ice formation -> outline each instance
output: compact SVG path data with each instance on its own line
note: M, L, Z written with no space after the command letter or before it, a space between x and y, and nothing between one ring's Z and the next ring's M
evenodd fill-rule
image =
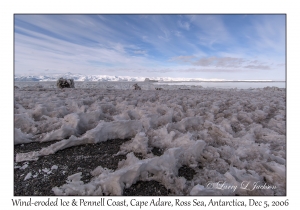
M30 179L32 177L32 173L30 172L25 176L24 180Z
M219 89L163 90L158 91L154 89L132 90L130 86L125 90L94 88L79 88L59 90L54 88L35 86L15 88L15 144L28 143L33 141L42 142L60 140L40 150L26 153L20 153L16 155L16 162L37 160L41 156L52 154L69 147L85 144L93 144L103 141L114 141L114 139L129 139L121 147L117 155L126 154L126 159L119 162L117 171L99 166L90 173L94 177L87 183L82 183L80 170L76 174L69 176L64 185L53 187L55 195L122 195L124 189L139 181L155 180L161 183L175 195L286 195L286 111L285 92L280 89L270 88L250 90L225 90ZM196 173L192 180L187 180L183 177L178 176L178 169L183 166L193 168ZM164 152L160 157L152 153L152 148L159 148ZM134 155L140 153L144 157L140 160ZM57 166L53 166L50 170L56 170ZM26 178L30 178L32 174L27 174ZM257 189L251 190L255 185ZM248 183L248 188L244 187Z

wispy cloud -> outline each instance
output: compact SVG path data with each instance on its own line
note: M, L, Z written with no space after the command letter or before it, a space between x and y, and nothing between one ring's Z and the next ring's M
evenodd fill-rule
M190 65L205 67L215 67L218 69L214 69L218 72L222 71L225 72L233 72L233 68L248 69L270 70L273 64L266 65L265 63L257 60L247 60L243 58L227 57L206 57L198 58L195 56L178 56L170 59L170 61L178 62L179 63L184 63ZM211 71L215 71L212 69L208 70ZM203 71L203 69L200 70Z
M190 56L186 56L180 55L182 56L177 56L170 59L170 61L174 61L188 63L192 63L192 62L196 57L192 55Z
M246 16L240 15L15 15L15 73L21 74L27 72L39 74L43 72L68 72L92 74L113 74L139 76L163 75L176 76L198 77L203 73L207 73L207 77L221 76L225 79L230 79L234 73L238 79L250 79L252 70L261 74L254 73L253 77L259 76L263 79L269 79L270 75L278 77L285 77L285 15L278 16L266 15L250 15ZM266 70L272 71L274 74L265 74ZM246 74L242 72L250 72Z
M257 69L270 70L270 66L262 65L246 65L248 66L244 66L244 68L255 69Z
M229 32L225 25L223 20L221 16L219 15L191 15L187 17L189 17L191 22L194 26L198 28L199 32L200 32L198 36L198 43L201 45L209 47L214 49L214 45L219 43L223 44L225 42L229 43L231 41L231 37Z
M196 68L191 68L184 70L187 72L208 72L210 73L215 72L219 72L234 73L243 72L246 70L240 69L224 69L208 68L200 68L202 69Z
M259 53L266 53L272 55L279 53L284 54L285 52L285 42L286 38L285 35L286 31L285 24L285 15L253 15L247 27L247 35L248 43L252 50L254 50Z
M180 28L182 28L186 30L189 30L190 28L190 23L188 22L184 22L180 20L178 22Z
M147 51L143 50L137 50L133 51L135 54L144 55L148 54L147 53Z
M241 67L241 66L245 61L245 60L241 58L225 57L208 57L206 58L201 58L195 62L193 62L193 65L200 66L207 66L224 67L232 67L236 68L237 67Z

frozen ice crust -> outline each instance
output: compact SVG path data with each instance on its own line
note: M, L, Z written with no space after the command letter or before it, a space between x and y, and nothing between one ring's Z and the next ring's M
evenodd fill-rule
M286 92L276 89L234 90L211 89L185 90L111 90L91 88L79 88L59 90L37 86L32 86L28 88L15 88L14 106L15 136L14 140L15 144L24 144L32 142L56 142L39 150L26 153L20 153L16 155L16 162L35 161L40 157L55 153L66 148L86 144L94 144L105 141L113 141L117 139L131 139L123 144L116 155L126 155L126 159L119 162L118 169L104 168L100 165L91 172L93 178L87 183L82 182L80 172L68 177L65 185L53 187L53 192L57 195L122 195L124 190L138 181L157 181L163 185L175 195L286 195ZM190 181L178 175L178 171L181 166L186 166L194 170L195 174ZM162 152L161 157L153 153L154 147ZM31 174L27 174L26 179L33 178ZM248 189L240 187L248 183ZM235 190L232 186L238 186Z

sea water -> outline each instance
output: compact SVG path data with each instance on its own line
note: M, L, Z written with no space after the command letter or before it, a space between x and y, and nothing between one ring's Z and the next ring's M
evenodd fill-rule
M245 81L237 82L221 81L217 82L215 81L189 82L185 81L179 82L144 82L138 81L140 82L134 82L130 81L130 82L123 81L118 82L112 81L114 82L91 81L85 82L87 81L75 81L75 87L78 88L113 89L132 89L132 86L136 83L144 90L148 90L155 89L155 87L160 87L164 89L171 89L169 90L178 89L182 89L186 88L190 89L207 88L213 88L230 89L235 88L240 89L263 88L268 86L271 87L285 88L287 83L283 81L281 82L243 82ZM15 82L14 85L20 88L25 87L35 86L39 86L43 88L56 88L56 81L47 81L43 82L39 81L40 82Z
M234 82L224 82L226 81L214 82L208 81L206 82L159 82L154 84L157 85L177 85L196 86L201 86L205 88L222 88L226 89L235 88L241 89L258 88L263 88L268 86L272 87L273 86L280 88L285 88L286 86L286 82L282 81L278 82Z

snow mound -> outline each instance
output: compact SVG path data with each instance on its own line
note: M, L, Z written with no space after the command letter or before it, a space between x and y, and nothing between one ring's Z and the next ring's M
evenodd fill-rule
M14 142L15 146L17 144L29 143L33 141L32 139L33 135L31 134L25 134L19 129L15 128L14 131Z

